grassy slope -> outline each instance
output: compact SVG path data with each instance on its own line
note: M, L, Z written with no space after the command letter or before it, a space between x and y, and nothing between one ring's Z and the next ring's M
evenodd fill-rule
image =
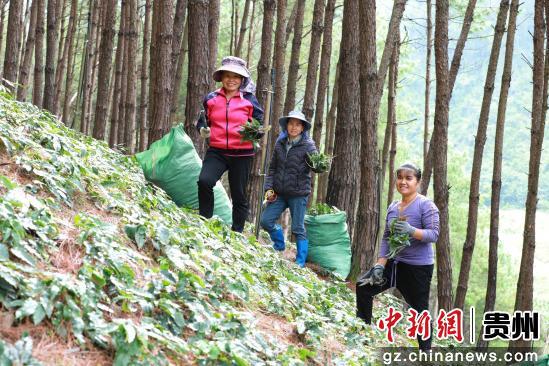
M0 284L0 336L0 354L5 358L27 357L31 354L30 339L34 342L33 357L47 363L99 364L114 362L120 364L301 364L363 364L376 347L385 346L384 337L354 317L354 296L345 284L332 280L320 280L310 269L299 269L249 234L237 235L216 219L206 221L189 211L176 207L164 194L147 185L134 158L115 153L105 144L71 131L46 113L29 104L17 103L3 93L0 97ZM393 300L388 296L381 296L374 309L379 317ZM402 328L398 328L398 343L409 344ZM30 335L13 346L25 331Z

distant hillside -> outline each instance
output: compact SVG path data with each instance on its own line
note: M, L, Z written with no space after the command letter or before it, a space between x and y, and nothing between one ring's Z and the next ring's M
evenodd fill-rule
M301 269L272 251L269 244L257 240L250 234L236 234L216 219L206 221L188 210L178 208L161 192L148 185L134 159L112 151L103 143L70 130L46 113L29 104L15 102L2 92L0 98L0 281L0 354L2 360L32 364L31 357L47 364L104 364L129 365L200 364L364 364L376 347L385 346L385 337L355 317L354 296L345 284L335 279L320 279L309 269ZM378 316L397 300L386 294L374 308ZM402 328L398 328L398 344L410 344Z

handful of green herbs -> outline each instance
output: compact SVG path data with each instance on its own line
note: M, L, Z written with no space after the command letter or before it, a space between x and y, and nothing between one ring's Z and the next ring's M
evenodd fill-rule
M262 138L264 134L268 132L271 126L263 127L260 122L254 119L254 120L246 122L241 128L238 132L240 133L242 141L248 141L253 143L254 147L258 148L259 146L258 141Z
M312 205L308 210L308 215L315 216L327 214L331 214L339 212L339 210L324 203L319 203L315 205Z
M307 165L316 173L322 173L328 171L331 163L332 158L328 156L321 152L316 152L318 153L307 154Z
M409 240L409 236L407 233L399 234L394 231L394 226L397 221L396 219L390 222L390 232L388 240L389 242L389 249L388 258L390 259L394 258L397 254L405 248L411 245Z

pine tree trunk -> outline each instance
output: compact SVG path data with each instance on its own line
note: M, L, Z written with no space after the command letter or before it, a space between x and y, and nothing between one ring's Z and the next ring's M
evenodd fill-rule
M324 6L325 2L324 0L315 0L313 14L311 39L307 67L307 73L305 90L302 110L307 120L311 121L314 113L314 105L319 58L320 46L322 37L323 29ZM316 125L312 128L316 129Z
M88 14L88 32L86 41L85 54L82 59L81 73L82 71L81 91L78 100L81 100L82 106L80 117L80 131L86 133L89 122L90 105L92 88L92 74L94 54L94 49L97 31L97 21L99 17L99 10L97 2L90 2L91 7Z
M125 10L125 3L122 3L121 14L115 58L114 83L114 87L113 96L111 102L110 124L109 139L109 146L113 147L123 141L118 139L119 121L118 115L119 107L119 101L121 97L122 85L123 64L124 60L124 45L125 41L124 32L124 19L123 15ZM146 53L147 49L144 48L143 52Z
M181 50L178 58L174 77L173 81L172 94L171 108L170 115L170 120L172 125L177 121L179 105L179 97L182 79L183 77L183 66L185 62L186 55L188 51L188 22L187 22L184 29L183 38L181 46Z
M492 98L501 45L509 11L509 0L501 0L500 5L489 61L484 88L484 92L477 131L475 138L474 154L471 172L466 237L463 247L459 277L456 292L454 307L459 308L463 310L468 287L469 275L476 237L478 211L480 191L480 178L484 148Z
M44 91L44 96L43 107L53 113L55 113L54 107L55 87L55 68L58 44L57 22L60 20L57 17L57 2L62 0L48 0L47 9L47 38L46 57Z
M296 3L297 7L294 27L294 33L290 58L285 102L283 112L285 116L295 107L295 96L299 70L300 52L302 40L303 21L305 6L305 0L297 0Z
M110 81L112 66L112 56L114 44L116 13L116 0L109 0L105 2L106 4L106 16L102 32L102 41L100 47L98 74L98 78L97 99L95 111L95 121L93 131L93 137L102 140L105 138L105 133L107 122L107 115L108 101L110 89Z
M264 10L263 15L263 25L262 32L261 53L257 68L258 77L257 82L257 98L261 106L264 106L267 98L267 90L270 90L271 78L270 68L273 48L272 39L274 16L276 8L276 0L264 0L263 3ZM249 220L255 220L258 214L256 202L259 200L259 194L262 194L262 187L259 187L261 176L260 178L259 173L263 168L257 153L253 160L247 191L247 195L250 209ZM279 123L271 118L271 128ZM269 134L275 134L272 128ZM270 146L268 151L272 151L272 146ZM270 113L266 109L265 114Z
M125 121L126 125L125 132L125 142L128 154L135 154L136 138L136 92L137 88L136 75L137 43L138 45L137 18L137 0L128 0L128 17L127 38L126 36L127 44L126 52L128 61L126 70L127 74L127 85L125 105ZM168 84L172 81L168 80Z
M209 47L209 69L211 73L216 69L217 56L218 42L219 22L220 10L220 0L209 0L209 10L208 31L209 37L208 41ZM211 76L209 78L209 84L211 90L215 87L215 82Z
M129 23L129 0L122 0L122 14L121 16L124 20L123 36L124 38L122 54L122 67L120 79L120 93L118 101L118 110L117 114L118 126L118 132L117 139L119 145L123 145L127 152L126 130L127 128L126 117L126 110L125 106L127 95L128 85L127 80L128 82L128 52L127 52L129 45L128 33Z
M387 192L388 192L387 197L387 208L393 200L394 191L395 187L395 176L394 172L395 168L395 162L397 150L397 125L395 120L392 124L391 133L391 146L389 156L389 164L388 168L389 176L389 180Z
M263 23L261 43L261 50L260 57L257 68L257 97L259 104L263 106L265 105L267 92L266 91L269 87L271 78L270 73L272 54L273 47L272 40L275 10L276 10L276 0L263 0Z
M17 82L17 77L19 58L19 51L21 47L21 34L20 30L22 22L23 0L10 0L9 7L8 23L6 35L6 46L3 70L3 84L10 92L15 92L15 85Z
M449 74L449 99L451 99L452 92L460 65L462 55L474 17L474 11L477 0L469 0L464 16L461 32L455 47ZM433 154L429 152L432 148L434 143L434 137L431 136L427 153L427 157L424 161L424 165L420 193L423 195L427 195L429 185L433 168Z
M491 200L490 209L489 249L488 264L488 277L485 301L484 313L494 311L496 298L497 280L498 250L499 239L498 235L499 229L499 214L501 183L502 156L506 109L511 79L513 60L514 41L519 4L519 0L512 0L509 18L504 62L498 106L494 150ZM488 342L479 337L477 344L477 349L483 349L488 346Z
M21 101L26 101L28 90L31 64L34 53L35 41L36 26L37 18L37 1L34 1L31 7L31 11L29 29L25 48L23 60L20 66L19 73L19 77L17 91L17 99Z
M335 0L328 0L325 11L323 30L323 40L320 63L319 75L314 123L313 138L318 149L320 149L323 126L325 97L329 79L332 44L332 38L333 18L335 10Z
M248 35L248 42L247 55L246 60L248 65L251 65L251 51L253 47L254 39L255 34L254 29L255 11L256 5L257 0L251 0L252 2L252 11L250 19L250 29Z
M3 42L4 29L5 11L6 4L1 0L0 1L0 54L2 54ZM3 69L0 69L0 77L2 77L3 73ZM252 23L253 21L253 15L252 17Z
M189 0L188 13L189 40L188 45L189 52L188 69L187 96L185 110L185 129L188 135L191 137L201 157L205 150L203 141L196 130L195 125L199 112L202 108L202 100L209 90L212 78L210 69L211 61L209 54L210 48L209 42L211 38L208 37L210 14L208 7L211 3L206 0ZM210 60L206 65L205 60Z
M394 173L391 170L387 170L387 166L389 158L389 151L392 139L391 138L391 134L393 130L393 126L396 125L396 93L398 78L398 69L400 46L400 30L397 28L395 37L393 41L394 43L389 69L388 82L387 105L387 118L383 144L382 151L381 174L381 187L384 187L386 174L388 171L390 175Z
M285 60L285 42L286 20L286 0L277 0L277 24L275 34L273 65L275 72L275 82L272 106L271 137L270 146L274 148L277 137L280 131L280 127L277 120L282 117L284 97Z
M423 151L423 161L425 162L427 158L429 143L429 138L430 102L431 73L432 38L432 7L431 0L426 0L427 10L427 17L426 21L427 23L426 27L427 31L426 64L425 75L425 88L424 111L424 128Z
M533 287L534 261L536 238L536 208L538 200L539 172L544 135L547 104L547 97L549 69L549 37L544 56L544 31L546 31L546 25L544 21L543 13L544 0L536 0L534 14L533 55L533 82L531 122L531 138L527 196L525 206L525 219L523 237L523 244L519 276L517 286L515 305L514 311L533 311ZM509 351L516 353L532 349L533 341L521 338L509 342ZM545 20L549 19L549 4L545 0Z
M171 88L170 119L171 125L175 120L179 98L180 86L182 67L179 62L181 59L184 46L183 41L185 32L187 32L187 28L185 22L185 16L187 8L187 0L177 0L176 11L174 19L173 32L174 36L172 44L171 63L171 76L172 84Z
M435 52L436 76L436 95L434 128L433 132L434 144L431 148L433 153L434 189L434 201L439 210L440 218L440 231L436 247L437 267L437 285L439 309L450 310L452 306L452 273L449 231L448 199L449 195L447 180L447 154L449 101L450 97L449 86L448 57L448 0L437 0L436 5L435 30L434 48Z
M66 71L66 62L68 49L66 47L65 21L66 15L65 13L67 0L58 0L58 4L57 14L59 15L58 22L59 28L58 32L59 36L58 44L57 65L55 72L55 89L53 99L53 110L55 115L59 116L59 102L60 96L62 89L62 78Z
M62 119L66 125L68 124L70 111L70 98L73 75L73 68L75 57L75 39L77 35L76 31L77 27L78 0L71 0L71 6L69 24L66 47L68 48L67 57L67 69L63 102L63 106Z
M241 22L240 28L240 32L238 37L238 41L236 47L234 55L238 57L241 57L242 50L245 36L246 34L248 17L249 13L250 4L251 0L246 0L245 3L244 10Z
M360 80L361 108L360 180L362 186L356 218L356 231L352 245L352 263L349 278L354 278L373 264L378 240L377 240L380 223L380 166L377 137L379 111L385 78L389 63L395 44L395 40L405 6L407 0L396 0L394 4L384 49L378 71L376 56L376 30L375 7L372 3L361 2L360 11L361 17L360 32L362 36L360 42L360 57L361 61Z
M148 145L149 122L147 118L148 100L148 82L149 74L148 76L149 62L149 54L151 31L151 0L146 0L145 5L145 15L143 31L143 45L141 69L140 102L140 109L139 114L140 128L139 151L144 151Z
M339 72L340 68L338 63L336 70L335 82L332 91L332 97L326 120L326 142L324 148L324 153L329 156L333 156L335 133L336 112L338 101L338 85L337 81L339 78ZM329 171L320 175L319 184L317 190L317 202L325 203L326 199L327 188L329 173ZM328 96L327 101L328 103L329 98Z
M44 38L45 28L44 30L45 18L45 0L35 0L37 3L37 18L35 38L35 53L33 89L33 104L39 107L42 107L43 99L43 85L44 75L43 58Z
M340 75L337 81L338 92L337 119L335 127L335 140L332 165L329 175L327 189L326 201L329 205L334 206L346 212L349 231L352 239L354 231L355 218L360 188L360 167L359 163L360 131L360 106L359 81L357 77L359 73L359 24L359 0L344 0L341 47L339 59Z

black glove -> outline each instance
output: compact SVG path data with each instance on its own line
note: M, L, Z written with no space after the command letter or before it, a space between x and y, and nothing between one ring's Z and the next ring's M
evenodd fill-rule
M380 286L384 285L386 280L383 275L384 273L384 266L380 264L376 264L376 265L366 272L360 276L357 280L357 286L363 286L367 284Z
M255 139L257 140L261 140L264 136L266 134L262 131L257 131L255 135Z

